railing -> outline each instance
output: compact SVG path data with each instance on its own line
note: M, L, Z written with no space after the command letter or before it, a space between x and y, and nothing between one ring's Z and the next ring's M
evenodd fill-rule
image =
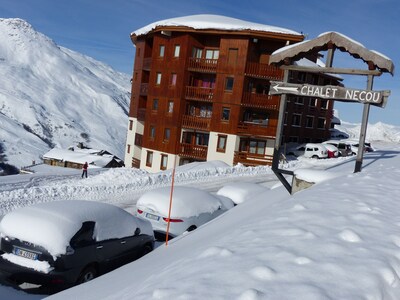
M277 67L267 64L256 63L252 62L247 62L246 67L245 75L260 78L262 78L274 80L282 80L283 78L283 70Z
M198 117L198 116L183 115L182 120L182 127L187 128L193 129L208 130L210 129L211 118Z
M140 96L147 96L148 94L148 88L149 84L147 83L142 83L140 86Z
M145 121L146 108L139 108L138 110L137 119L140 121Z
M246 166L269 165L272 165L273 156L271 155L259 155L246 152L243 152L235 151L234 156L234 164L236 164L240 163Z
M214 89L213 88L195 87L191 86L187 86L185 95L186 99L191 100L197 100L209 102L212 102L214 93Z
M134 168L138 168L139 170L140 166L140 160L133 157L132 160L132 165L130 165Z
M143 70L150 71L151 69L152 62L152 58L150 57L148 58L144 58L143 61Z
M274 138L276 134L276 127L274 126L267 126L266 124L258 123L254 123L243 121L245 122L239 122L237 129L237 133L240 135L252 135L270 137Z
M185 157L197 159L206 160L207 156L208 147L206 146L195 145L193 144L181 143L180 146L179 151L179 155Z
M272 110L279 110L279 102L280 96L269 96L271 95L253 93L249 92L245 92L243 95L241 104L245 106L255 107L267 109Z
M190 70L202 72L209 73L215 73L217 69L217 65L218 61L217 59L192 58L194 57L190 58L189 57L188 68Z

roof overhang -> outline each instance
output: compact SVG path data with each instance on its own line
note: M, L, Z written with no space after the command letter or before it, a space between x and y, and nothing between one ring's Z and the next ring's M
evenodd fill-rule
M329 32L322 34L315 39L305 41L276 50L270 57L270 64L283 65L301 59L307 54L312 53L317 53L321 51L326 51L330 49L338 49L343 52L348 52L349 54L357 59L361 59L368 64L368 69L373 70L377 69L383 72L387 72L393 75L394 73L394 64L388 57L375 51L367 49L362 44L347 37L346 36L336 32Z

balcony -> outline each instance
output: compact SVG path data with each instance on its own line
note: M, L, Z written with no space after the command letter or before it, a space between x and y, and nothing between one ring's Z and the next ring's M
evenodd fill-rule
M148 71L152 70L151 69L152 62L152 58L150 57L148 58L144 58L143 61L143 70Z
M147 83L141 83L140 87L140 91L139 95L142 96L147 96L148 94L148 88L149 84Z
M179 155L183 157L191 158L195 159L206 160L207 156L208 146L204 146L196 145L193 144L181 143L179 149Z
M245 92L243 95L241 105L251 107L261 108L271 110L279 110L280 96L272 96L265 94L260 94L248 92Z
M211 130L210 129L211 118L200 117L198 116L183 115L182 120L182 127L186 128L202 130L207 131Z
M213 59L195 58L191 57L193 58L189 58L188 65L188 70L191 71L195 71L205 73L216 73L218 60L217 59Z
M214 89L212 88L196 87L190 86L186 86L185 98L189 100L195 100L208 102L212 102L213 101Z
M274 66L267 64L256 63L252 62L248 62L246 65L246 69L245 74L247 76L271 80L282 80L283 78L283 70L280 69Z
M271 165L272 165L273 156L269 155L261 155L245 152L243 152L235 151L234 156L234 164L236 164L240 163L246 166Z
M274 126L267 126L266 124L251 122L243 121L245 122L239 122L237 129L237 134L239 135L252 136L261 136L266 137L275 138L276 134L276 127Z
M141 122L145 121L146 108L139 108L138 111L137 117L138 121L143 121Z

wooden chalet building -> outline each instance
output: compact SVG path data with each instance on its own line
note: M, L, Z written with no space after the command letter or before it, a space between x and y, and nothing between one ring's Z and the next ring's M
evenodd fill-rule
M291 30L214 15L196 15L156 22L131 33L131 39L136 48L132 81L132 94L130 106L125 158L125 165L145 169L151 172L156 172L194 161L221 160L230 165L241 163L245 165L260 165L271 164L278 115L280 96L268 96L270 80L282 80L284 72L268 64L270 54L281 47L302 41L305 36ZM329 138L330 121L332 116L333 101L291 97L288 104L284 132L284 142L322 141ZM293 82L310 82L315 84L338 83L338 78L323 78L314 74L294 74L290 75Z

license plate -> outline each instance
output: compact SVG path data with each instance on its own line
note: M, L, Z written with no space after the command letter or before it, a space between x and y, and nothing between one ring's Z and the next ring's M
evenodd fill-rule
M13 254L14 254L21 257L27 258L33 260L37 260L38 258L38 254L33 252L27 251L23 249L19 248L14 248L13 250Z
M148 213L146 213L146 217L149 219L155 220L157 221L161 218L159 216Z

